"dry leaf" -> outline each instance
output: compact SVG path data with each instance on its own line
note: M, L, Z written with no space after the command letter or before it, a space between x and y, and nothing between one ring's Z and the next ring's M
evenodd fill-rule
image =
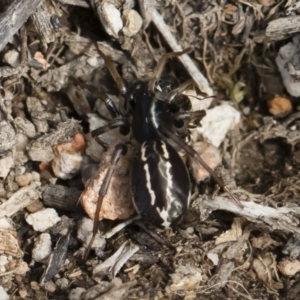
M93 271L94 279L99 282L101 282L102 278L105 276L109 276L113 278L114 278L123 266L129 259L129 258L139 250L138 246L133 244L130 240L126 240L120 247L116 252L102 263L94 267Z
M175 291L184 290L193 290L197 288L199 286L202 279L202 269L191 266L178 266L175 273L170 275L171 277L172 283L170 287L173 292Z
M275 245L276 247L279 243L272 239L268 233L263 233L262 235L256 238L257 237L254 237L251 239L252 245L254 248L264 249L270 246L271 245Z
M261 259L256 258L254 259L252 264L253 268L256 273L258 278L265 282L269 282L272 278L271 275L272 273L270 268L273 263L273 259L271 254L270 253L266 253L259 258Z
M234 220L232 224L231 229L222 234L218 237L216 239L215 243L216 245L227 242L236 241L237 241L240 236L241 238L242 232L242 225L244 224L245 220L245 219L241 217L236 217L238 218L234 218Z

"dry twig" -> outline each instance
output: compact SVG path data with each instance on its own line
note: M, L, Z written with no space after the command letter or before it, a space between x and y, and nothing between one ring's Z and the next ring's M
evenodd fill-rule
M41 0L14 0L0 19L0 29L1 27L0 36L0 51L3 49L13 36L27 20L29 16L34 13Z
M213 91L209 86L209 84L207 80L204 76L198 69L194 63L191 59L187 54L180 55L178 58L184 66L200 90L210 96L213 95ZM158 12L158 11L154 9L152 15L152 21L163 36L167 42L174 52L181 52L183 49L178 43L175 38L172 34L169 28L164 21L162 17Z

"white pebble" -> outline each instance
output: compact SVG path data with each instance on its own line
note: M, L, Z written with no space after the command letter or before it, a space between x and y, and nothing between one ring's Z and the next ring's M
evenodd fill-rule
M284 85L289 93L290 94L295 97L299 97L300 95L300 87L299 82L292 77L289 72L286 66L289 61L296 53L298 47L298 43L299 43L298 39L300 35L295 35L293 39L293 42L290 42L283 46L279 49L279 52L276 58L276 63L281 74L283 81Z
M90 57L92 58L88 58L86 62L88 63L86 64L88 64L92 67L96 67L98 63L97 57Z
M0 177L5 179L8 174L10 170L14 165L14 161L11 154L8 154L8 155L0 159Z
M45 290L46 290L52 293L55 292L56 288L56 286L54 282L53 281L49 281L45 283Z
M32 174L30 173L23 173L25 174L17 175L15 178L16 183L21 187L23 187L29 185L32 180Z
M77 238L82 241L85 246L87 246L88 245L90 241L92 236L93 222L92 220L87 218L84 218L78 222L77 227ZM100 236L99 232L96 236L92 246L92 249L99 248L104 249L104 248L106 244L106 240Z
M18 293L22 299L26 299L26 298L28 295L28 293L26 289L24 288L19 288L18 291Z
M32 257L36 262L40 262L47 258L51 253L52 249L52 244L50 234L46 233L43 233L35 239L34 243L34 247L32 251Z
M7 265L8 261L8 257L5 255L0 255L0 272L2 273L6 272L6 268L5 266Z
M0 299L3 300L9 300L9 296L6 292L2 286L0 286Z
M84 288L78 287L76 288L71 290L71 291L68 296L68 299L71 300L80 300L82 299L82 295L84 294L86 290Z
M141 29L143 22L143 21L140 15L134 10L130 9L131 10L124 10L123 13L123 17L125 25L123 28L123 32L126 36L130 37L136 34Z
M55 284L62 290L67 289L69 285L69 280L66 278L61 278L57 280L56 280Z
M26 219L27 223L31 225L34 229L34 230L42 232L50 228L60 221L60 217L58 216L56 211L52 208L48 208L46 209L45 209L29 215Z
M187 233L189 234L193 234L194 232L194 228L192 227L188 227L186 230Z
M228 131L234 128L240 121L241 113L229 104L228 103L224 103L220 105L206 111L206 116L202 119L201 124L202 126L197 128L197 131L205 137L211 143L218 148L225 138Z
M116 38L118 38L118 34L119 32L123 27L123 20L122 22L120 11L112 4L108 2L104 2L101 7L102 13L101 15L100 13L100 20L106 31L109 35L113 35Z
M16 150L18 151L22 151L26 150L26 148L29 142L29 138L24 134L20 133L18 133L16 137Z
M15 174L16 176L24 174L26 172L26 168L23 166L17 165L19 166L15 166L14 170L15 168Z
M32 174L32 181L35 182L40 182L41 181L40 176L40 174L38 172L34 171L30 174Z
M83 157L81 153L75 153L61 152L59 155L55 156L51 163L52 169L54 174L58 177L62 179L70 179L74 177L77 174L81 167L82 163Z
M6 52L3 58L3 60L9 64L13 67L16 68L20 63L20 61L19 56L20 56L18 51L14 50L10 50Z
M207 255L208 258L212 261L215 266L217 266L219 262L219 258L217 254L215 253L210 253L210 251Z
M242 109L244 115L249 115L251 111L251 108L247 106L248 107L244 107L243 110Z
M12 149L12 148L16 143L16 134L13 127L6 121L4 120L0 122L0 153L1 155L5 152Z
M0 218L0 228L3 229L13 229L14 231L14 227L12 223L11 219L10 219L6 217L2 217L4 218Z
M24 275L30 270L28 264L25 262L24 261L20 261L18 264L17 268L14 270L14 274L19 275Z
M64 179L71 179L80 171L83 159L83 154L85 147L85 142L84 138L82 134L78 133L74 137L73 141L64 143L57 145L53 146L53 151L55 156L51 163L52 169L55 176Z

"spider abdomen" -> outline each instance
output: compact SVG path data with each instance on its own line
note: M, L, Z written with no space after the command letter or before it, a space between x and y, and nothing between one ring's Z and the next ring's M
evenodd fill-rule
M187 209L189 205L190 197L190 181L189 174L185 165L181 158L174 148L167 143L160 139L153 139L143 143L139 152L135 156L132 163L131 172L131 186L133 202L137 211L144 221L148 222L155 226L167 228L176 223Z

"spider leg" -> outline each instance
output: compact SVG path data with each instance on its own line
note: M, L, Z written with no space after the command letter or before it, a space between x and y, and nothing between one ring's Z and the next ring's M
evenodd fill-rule
M122 78L116 68L111 58L103 53L99 48L96 42L95 45L97 51L103 59L105 63L105 64L114 80L121 94L125 96L127 93L127 88Z
M165 137L170 139L183 149L187 152L186 153L192 157L201 164L212 177L217 184L225 191L227 192L236 203L238 205L242 208L243 208L243 206L240 202L230 191L225 185L222 179L216 175L216 174L205 162L198 154L194 149L172 132L163 125L161 124L158 128L158 129Z
M170 102L177 96L181 94L186 90L194 85L194 81L191 79L190 79L180 84L180 86L170 92L169 93L167 96L165 101Z
M91 135L94 139L95 138L100 135L113 129L120 127L128 127L129 125L127 120L125 119L127 118L119 117L110 121L105 125L91 131Z
M129 106L128 91L125 83L121 76L117 70L111 58L103 53L99 48L96 42L95 45L96 49L99 54L104 60L105 64L114 80L120 93L124 96L125 100L124 104L124 108L126 112L129 110Z
M115 104L106 93L104 90L99 87L96 88L96 87L90 84L80 83L79 85L83 88L87 89L88 90L95 96L98 98L104 103L112 118L116 118L122 115L118 108L117 108Z
M98 194L98 200L95 214L94 218L93 229L92 237L88 246L85 253L84 258L85 259L87 258L94 241L98 231L99 220L99 216L101 209L103 199L107 193L114 171L119 161L120 157L126 154L127 150L127 146L123 144L119 144L115 146L106 175L105 176Z
M152 78L149 81L148 86L148 90L152 92L154 91L155 85L156 83L159 79L160 78L163 71L166 63L169 58L177 57L183 54L187 53L192 49L188 48L184 50L179 52L174 52L166 53L161 57L156 66L153 72Z
M202 118L206 116L206 112L204 110L201 110L193 112L186 111L182 111L174 113L173 116L175 121L184 121L188 120L194 124L198 124L201 120Z

